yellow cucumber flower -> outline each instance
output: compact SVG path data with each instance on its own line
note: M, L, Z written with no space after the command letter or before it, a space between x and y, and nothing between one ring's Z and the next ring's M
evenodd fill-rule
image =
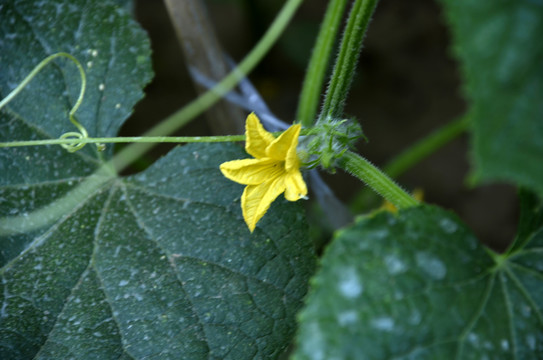
M300 162L296 152L301 125L293 125L277 138L265 130L257 116L252 112L246 119L246 143L245 148L248 154L252 155L255 159L247 159L230 161L220 164L220 170L226 178L246 186L241 198L241 206L244 219L251 233L255 228L256 224L264 215L272 203L281 193L285 192L285 198L290 201L295 201L307 196L307 188L299 169Z

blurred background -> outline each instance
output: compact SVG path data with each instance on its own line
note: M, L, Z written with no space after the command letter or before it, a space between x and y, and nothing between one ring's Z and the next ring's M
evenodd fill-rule
M359 153L378 166L382 166L405 148L447 123L463 115L468 106L462 95L461 74L450 48L451 39L439 3L434 0L381 0L367 34L357 71L346 107L346 115L357 117L369 142L359 142ZM484 243L497 250L503 250L514 237L518 212L515 188L504 184L488 184L471 188L465 181L470 172L469 135L462 135L400 177L397 181L408 190L423 189L425 201L452 210L458 214ZM154 81L146 88L146 97L136 107L133 115L125 124L119 136L139 135L195 98L197 93L185 65L184 55L164 4L160 1L136 0L133 9L137 19L150 35L153 52ZM294 120L299 94L310 53L328 2L324 0L304 1L293 21L278 43L249 77L276 116L287 122ZM283 4L284 0L207 0L205 4L222 48L238 63L248 53L265 31ZM342 201L349 204L364 185L357 180L339 171L334 176L324 175L325 179ZM181 130L177 135L211 135L217 132L201 116ZM171 145L160 145L149 156L148 163L168 151Z

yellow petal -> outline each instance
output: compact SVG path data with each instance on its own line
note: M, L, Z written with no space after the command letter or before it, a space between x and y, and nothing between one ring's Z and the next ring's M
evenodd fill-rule
M269 208L271 204L285 189L284 180L284 176L279 176L259 185L248 185L244 191L241 200L242 213L245 221L250 231L253 232L257 223L264 215Z
M301 171L293 171L288 173L285 177L285 198L290 201L296 201L306 196L307 194L307 187L300 172Z
M298 143L298 139L301 128L301 124L297 124L290 127L282 134L270 144L266 150L266 153L268 157L280 160L286 160L288 152L293 150L295 154Z
M250 159L236 160L223 163L220 165L220 169L223 175L227 178L238 183L246 185L257 185L276 177L285 172L283 166L276 160L268 158L262 159Z
M266 148L276 139L273 135L265 130L257 116L253 113L248 115L246 122L246 143L245 148L248 154L249 154L256 158L261 158L266 157Z
M286 158L285 161L285 170L288 172L295 170L298 171L300 167L300 162L298 157L297 152L298 139L296 137L296 141L292 143L292 145L287 152Z

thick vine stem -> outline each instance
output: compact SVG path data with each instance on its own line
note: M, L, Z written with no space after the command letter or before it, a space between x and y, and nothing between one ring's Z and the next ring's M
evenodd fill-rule
M351 151L346 151L343 156L339 159L339 166L349 173L360 179L372 189L399 209L405 208L418 205L420 203L405 191L383 172L361 156Z
M323 106L318 119L334 119L341 118L343 114L344 106L351 84L356 69L356 65L361 51L363 40L371 18L379 0L354 0L343 36L341 43L339 52L325 97Z
M419 162L431 155L464 132L468 127L471 122L469 113L460 118L447 124L409 147L388 163L383 166L383 170L390 178L396 178L411 168ZM355 212L359 212L365 209L365 205L370 201L372 195L368 188L364 188L356 194L356 195L351 201L351 210Z
M324 80L337 33L340 27L347 0L331 0L329 4L316 41L308 66L300 96L296 119L301 122L303 127L311 127L315 120L319 101L321 97L321 91Z

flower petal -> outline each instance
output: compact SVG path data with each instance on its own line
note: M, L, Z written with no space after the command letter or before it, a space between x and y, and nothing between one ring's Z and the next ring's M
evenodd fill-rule
M220 165L220 169L223 175L227 178L238 183L246 185L257 185L276 177L282 173L284 173L284 169L278 161L268 158L262 159L250 159L236 160L223 163Z
M284 167L287 172L294 171L299 171L300 166L300 162L297 153L297 142L298 144L297 140L296 142L288 151L285 159L285 163Z
M245 148L248 154L256 158L261 158L266 157L266 148L276 139L273 135L265 130L257 116L253 113L248 115L246 122L246 143Z
M244 191L241 200L241 205L244 219L250 231L253 232L258 221L262 218L269 208L271 204L285 189L284 180L284 176L279 176L259 185L248 185Z
M297 124L290 127L282 134L270 144L266 150L266 153L268 157L280 160L285 160L290 150L296 152L296 148L298 144L298 139L301 128L301 124Z
M306 196L307 194L307 187L305 182L300 172L301 171L290 171L285 177L284 183L286 188L285 191L285 198L290 201L296 201Z

